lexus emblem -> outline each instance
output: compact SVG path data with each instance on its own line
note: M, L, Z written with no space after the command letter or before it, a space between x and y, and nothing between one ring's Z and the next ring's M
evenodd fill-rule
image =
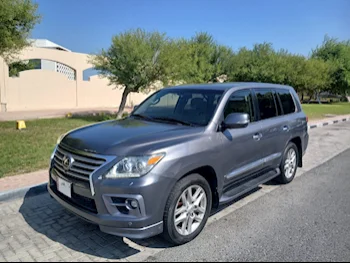
M72 156L67 156L67 155L63 157L62 162L63 168L67 171L71 168L75 160L74 159Z

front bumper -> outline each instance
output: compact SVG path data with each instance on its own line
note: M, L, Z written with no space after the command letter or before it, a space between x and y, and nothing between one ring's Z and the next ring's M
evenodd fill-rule
M163 233L163 218L166 201L174 183L171 179L164 177L148 175L143 178L134 179L106 180L97 181L94 186L96 191L95 196L92 196L88 184L85 185L80 182L76 182L70 178L62 178L72 183L72 198L66 197L57 190L57 177L62 177L64 176L56 174L54 170L50 170L50 181L48 188L50 195L69 211L81 218L93 224L99 225L101 231L110 234L129 238L140 239L148 238ZM125 209L120 211L115 205L116 200L124 200L128 199L137 200L139 208L128 213L123 213Z

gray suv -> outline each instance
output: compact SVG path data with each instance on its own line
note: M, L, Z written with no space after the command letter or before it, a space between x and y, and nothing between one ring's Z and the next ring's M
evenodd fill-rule
M51 196L67 209L78 216L92 223L99 225L101 231L114 235L140 239L162 234L174 244L183 244L192 240L202 231L212 210L230 202L254 189L260 185L274 179L284 184L290 183L294 178L298 167L302 167L302 159L309 141L307 118L303 112L297 95L293 88L287 86L256 83L230 83L186 86L165 88L153 94L134 110L128 118L99 123L72 131L60 137L57 146L51 158L50 179L48 188Z

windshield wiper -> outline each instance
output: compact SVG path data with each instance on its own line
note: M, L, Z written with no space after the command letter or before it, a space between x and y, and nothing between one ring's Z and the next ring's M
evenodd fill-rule
M134 114L130 116L133 117L139 118L150 121L164 121L179 124L189 126L199 126L193 123L180 120L174 118L166 117L150 117L145 115L139 114Z
M168 122L175 123L188 126L197 126L197 125L193 123L180 120L174 118L166 117L156 117L152 118L155 120L159 120Z
M139 114L134 114L132 115L131 116L131 117L135 117L140 118L146 120L153 121L155 120L151 117L145 115Z

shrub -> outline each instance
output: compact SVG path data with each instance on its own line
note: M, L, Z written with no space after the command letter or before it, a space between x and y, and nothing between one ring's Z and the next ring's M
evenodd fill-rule
M122 117L123 119L129 117L129 113L128 112L124 112L122 115Z

